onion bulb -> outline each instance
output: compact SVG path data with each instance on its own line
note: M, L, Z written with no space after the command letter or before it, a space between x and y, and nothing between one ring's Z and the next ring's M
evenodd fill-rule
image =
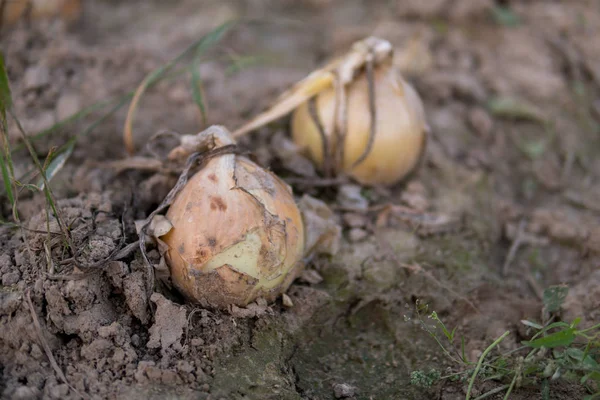
M275 175L243 156L232 154L224 154L213 157L193 176L176 196L166 215L173 228L160 239L169 245L165 257L170 268L172 283L189 300L207 306L225 308L231 305L244 306L260 297L272 301L286 290L303 268L304 230L302 218L289 187Z
M427 126L422 103L416 91L402 79L392 65L379 65L373 72L374 101L370 103L369 81L366 72L361 72L346 88L345 138L340 144L334 131L337 99L334 87L321 92L315 98L316 119L311 115L310 102L306 102L296 109L292 117L291 129L294 142L305 150L307 154L320 168L324 167L326 156L333 164L338 146L343 145L343 157L339 165L332 165L336 174L345 173L363 184L374 185L391 185L401 180L415 168L425 148ZM369 151L369 143L371 139L371 108L373 104L375 111L374 135ZM315 119L320 123L323 129L322 133ZM326 137L327 147L323 142L322 136ZM323 154L326 147L328 154Z

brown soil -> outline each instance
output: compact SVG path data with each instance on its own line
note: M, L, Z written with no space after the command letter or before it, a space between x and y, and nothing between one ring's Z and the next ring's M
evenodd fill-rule
M425 161L412 179L389 190L363 188L361 195L366 202L402 204L440 215L455 215L462 223L450 231L423 231L395 219L386 227L371 229L378 215L338 212L345 236L337 256L317 259L289 291L291 309L279 303L221 312L193 307L160 282L152 295L147 270L139 253L122 251L137 239L134 221L144 218L159 204L177 177L141 171L116 172L105 164L126 157L121 135L126 109L119 110L86 136L79 135L101 112L34 143L40 155L79 134L74 154L52 183L62 221L70 230L79 268L75 268L68 247L59 231L56 219L47 224L44 196L23 191L17 208L24 228L0 227L0 392L5 399L51 398L328 399L463 399L467 383L445 381L425 390L409 384L411 370L453 367L432 338L416 323L415 304L417 299L465 338L466 355L474 361L491 342L507 330L511 334L499 346L500 351L515 349L529 334L520 320L542 321L541 291L549 285L566 284L571 289L560 316L568 322L580 316L584 327L600 320L600 134L600 16L595 2L506 1L519 19L517 26L493 20L493 1L448 0L366 1L305 0L299 1L85 1L83 19L70 25L57 20L25 21L2 29L0 43L9 70L15 110L28 133L39 132L81 108L135 88L147 73L179 54L186 46L224 21L238 16L263 21L238 27L200 67L210 123L234 128L270 103L279 93L333 55L345 52L352 42L372 34L389 40L401 50L412 38L420 51L399 62L423 98L432 132ZM142 145L161 128L192 134L202 129L200 114L192 99L189 74L160 82L144 96L135 123L135 139L141 154L148 154ZM242 141L262 162L286 179L308 168L303 164L294 166L281 155L281 138L270 140L275 132L287 133L285 118ZM586 394L582 387L559 380L551 385L552 399L576 399ZM257 55L269 61L233 73L225 55ZM297 185L295 194L310 193L334 206L345 199L334 190ZM517 98L529 104L527 114L487 107L498 97ZM516 389L512 399L541 398L539 386ZM21 176L30 166L26 152L15 154L16 176ZM474 392L483 394L498 383L477 382ZM8 131L16 144L20 135L12 122ZM10 217L9 205L2 203L3 219Z

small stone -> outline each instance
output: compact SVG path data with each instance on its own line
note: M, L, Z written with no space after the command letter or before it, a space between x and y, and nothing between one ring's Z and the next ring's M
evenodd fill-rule
M338 399L353 397L357 392L357 388L348 384L344 383L340 383L342 384L334 384L333 388L335 397Z
M20 279L20 275L18 271L14 271L4 274L2 277L2 285L5 286L10 286L17 283Z
M199 347L203 345L204 345L204 340L200 338L192 338L190 342L193 347Z
M301 273L300 280L308 283L313 285L321 283L323 280L323 278L317 271L312 269L307 269L309 270L305 270Z
M134 333L131 337L131 344L136 347L138 347L140 344L140 339L139 335L135 334Z
M292 300L286 293L282 294L282 302L284 307L289 308L293 307L294 305Z
M67 384L59 384L55 386L54 386L50 389L49 394L50 398L55 399L62 399L66 397L69 391L69 388Z
M363 240L368 237L368 232L362 229L358 228L354 228L350 230L348 234L348 238L350 242L358 242Z
M41 349L36 343L32 344L30 352L31 355L34 359L39 360L44 356L44 354Z
M337 197L337 201L340 206L346 208L353 208L361 210L366 210L369 204L367 199L362 196L362 187L358 185L350 184L340 186L340 188Z
M46 66L42 65L36 65L28 68L25 73L23 80L23 85L25 90L31 90L40 88L49 84L50 82L50 74L49 70Z
M38 389L33 387L23 386L19 386L15 391L12 396L12 399L21 399L26 400L36 398L38 397L39 393Z
M417 181L412 181L407 184L406 188L401 195L401 200L410 207L416 210L420 211L424 211L428 209L430 205L427 196L426 190L424 186L421 182Z
M360 228L364 227L367 223L367 219L364 215L357 213L345 213L343 216L343 220L346 225L351 228Z
M57 120L61 121L66 119L79 111L81 107L81 100L79 95L75 93L65 93L58 99L55 111Z
M483 138L488 138L491 131L493 127L493 121L487 112L481 108L478 107L471 110L468 115L469 122L477 134Z

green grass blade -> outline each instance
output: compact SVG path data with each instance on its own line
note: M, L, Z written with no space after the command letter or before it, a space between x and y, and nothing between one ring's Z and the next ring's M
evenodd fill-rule
M510 331L507 331L497 339L489 346L487 347L481 355L474 371L469 382L466 396L466 400L468 400L471 398L471 394L475 379L481 369L484 360L488 353L502 341L505 337L509 335Z
M71 139L66 146L65 146L60 150L48 156L48 158L44 167L45 176L45 180L40 177L36 183L35 186L39 188L40 190L44 190L45 186L45 182L50 182L62 168L72 153L76 142L74 139Z
M531 327L538 330L542 330L544 327L541 325L537 323L527 320L522 320L520 321L523 325Z
M16 203L14 175L14 170L8 136L6 115L12 106L12 98L3 54L0 51L0 139L1 143L0 160L0 168L4 185L4 189L11 206L15 219L19 219L16 210Z
M530 341L522 341L523 344L533 348L538 348L542 347L551 348L562 346L568 346L574 341L576 336L574 328L569 328L548 335L544 337Z
M128 152L131 154L134 152L133 133L132 133L134 117L141 97L150 86L159 80L176 65L191 53L195 52L197 57L202 54L220 40L229 29L233 27L238 21L227 21L214 30L193 43L174 59L168 63L158 68L147 76L142 82L136 90L130 105L127 115L123 131L124 142Z
M199 69L200 65L200 52L194 58L191 69L192 81L192 93L194 101L198 107L201 113L203 128L205 128L207 124L207 115L202 90L202 81L200 77L200 73Z
M14 206L15 202L15 197L13 193L12 177L9 171L8 160L4 156L4 150L0 154L0 166L4 187L5 192L11 205Z
M8 111L16 123L17 127L21 134L24 143L29 152L31 157L41 176L44 182L44 189L43 191L47 201L50 206L65 239L71 248L73 247L70 239L70 235L68 229L60 217L53 194L49 186L45 175L43 166L42 166L36 153L21 123L10 108Z
M552 323L546 326L540 331L535 334L532 338L532 340L537 338L553 328L570 328L570 325L564 322L560 321L558 322Z
M493 97L487 104L487 108L494 116L504 118L514 119L529 120L542 123L546 122L546 119L541 111L536 107L534 105L519 99L508 97Z
M6 117L6 110L10 109L12 105L12 98L10 89L9 82L4 60L4 56L2 52L0 52L0 112L4 121Z
M46 129L31 136L29 140L35 141L43 138L59 130L72 123L82 119L86 117L95 111L100 110L111 104L115 102L115 99L111 99L107 100L99 101L89 106L82 109L61 121L58 122ZM21 148L17 148L14 150L18 150Z
M225 73L226 76L230 76L239 72L247 68L263 65L270 63L275 61L274 57L263 56L259 55L252 55L248 56L230 56L231 65L226 68Z

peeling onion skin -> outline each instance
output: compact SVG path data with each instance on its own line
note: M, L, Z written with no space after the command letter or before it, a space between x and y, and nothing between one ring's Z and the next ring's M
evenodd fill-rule
M231 305L244 306L260 297L272 302L286 290L303 269L304 235L303 221L290 189L281 179L244 157L231 154L227 154L212 159L192 177L175 199L166 215L174 227L170 232L161 238L169 247L166 256L174 286L187 298L193 302L206 306L224 309Z
M370 153L360 164L353 166L368 146L371 118L369 103L368 81L365 72L361 73L347 88L347 129L342 172L349 175L359 182L366 185L392 185L406 177L417 165L425 149L427 127L423 106L418 94L408 83L403 80L393 66L381 66L374 71L375 102L376 114L376 134ZM294 142L306 151L307 155L321 168L323 168L323 147L320 133L311 116L307 102L296 109L292 117L291 128ZM332 164L336 140L333 134L336 98L334 89L329 89L316 96L316 108L330 147L330 157Z

